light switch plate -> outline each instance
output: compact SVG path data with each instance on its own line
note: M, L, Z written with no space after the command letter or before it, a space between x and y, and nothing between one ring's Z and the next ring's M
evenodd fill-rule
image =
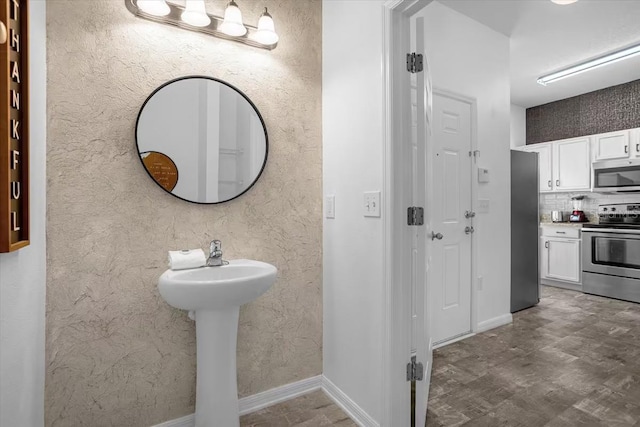
M381 213L380 206L380 191L376 191L372 192L364 192L364 217L381 217L380 211Z
M335 195L326 195L325 198L325 217L328 219L335 219Z
M478 168L478 182L481 183L489 183L490 181L490 177L489 170L484 168Z

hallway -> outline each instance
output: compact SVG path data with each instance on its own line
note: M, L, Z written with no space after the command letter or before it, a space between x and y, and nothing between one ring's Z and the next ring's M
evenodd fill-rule
M513 323L447 346L434 351L434 362L430 394L427 426L581 426L640 426L640 305L549 287L542 287L541 300L538 306L514 314Z

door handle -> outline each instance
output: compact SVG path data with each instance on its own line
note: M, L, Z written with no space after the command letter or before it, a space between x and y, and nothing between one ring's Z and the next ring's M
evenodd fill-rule
M465 234L471 234L475 232L473 231L475 231L473 226L469 226L465 227Z
M629 153L628 152L628 147L629 146L625 145L624 150L625 154Z
M549 248L549 243L547 240L545 243L545 248Z
M557 187L560 186L560 180L556 180L556 185Z
M465 218L469 219L470 218L474 218L476 215L476 213L472 211L465 211L465 215L464 213Z
M436 233L432 232L431 235L431 240L435 240L436 239L438 240L442 240L443 236L441 233Z
M552 188L552 182L550 179L548 182L548 187L551 188Z
M636 152L640 152L640 144L636 144Z

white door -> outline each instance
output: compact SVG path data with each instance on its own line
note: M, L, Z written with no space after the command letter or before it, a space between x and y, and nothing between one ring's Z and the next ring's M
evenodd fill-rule
M427 251L426 226L408 226L411 232L411 314L411 355L423 368L422 380L411 381L408 385L411 389L411 426L425 427L432 362L432 343L429 305L430 297L426 279ZM411 113L411 197L413 206L425 207L427 194L427 170L430 170L428 150L432 137L431 125L432 121L432 91L428 63L424 50L424 18L411 17L410 22L410 37L411 51L423 55L423 72L410 73Z
M433 175L431 205L428 210L431 218L431 229L435 236L431 245L428 280L431 285L433 298L433 338L436 343L446 341L471 331L471 241L473 233L473 220L464 214L472 211L471 188L471 104L452 97L435 93L433 104L433 136L431 156L433 160Z
M560 191L575 190L589 190L590 186L591 164L589 144L589 138L577 138L569 140L555 142L553 145L553 171L555 183L555 189Z

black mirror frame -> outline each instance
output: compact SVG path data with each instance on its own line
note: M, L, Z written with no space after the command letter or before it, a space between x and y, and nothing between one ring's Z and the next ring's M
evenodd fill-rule
M140 108L136 121L135 130L136 151L139 159L145 171L155 184L165 192L172 196L187 202L202 205L212 205L224 203L231 201L241 196L251 189L261 176L266 166L269 152L269 140L266 125L261 114L253 102L240 90L236 87L222 80L208 76L198 75L189 75L170 80L155 89L146 99ZM147 103L151 100L154 95L165 87L176 82L189 79L205 79L217 82L226 86L235 91L239 94L249 103L256 113L263 127L265 138L265 154L263 163L259 172L249 186L243 191L230 199L214 202L200 202L186 199L170 192L160 185L153 177L146 167L140 154L140 150L138 142L138 128L141 115Z

